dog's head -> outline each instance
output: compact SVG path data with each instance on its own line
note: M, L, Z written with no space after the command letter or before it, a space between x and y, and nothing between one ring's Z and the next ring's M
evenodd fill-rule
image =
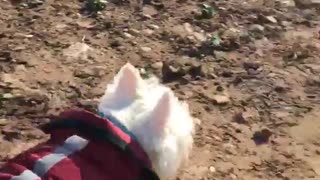
M101 101L99 106L99 110L106 115L113 115L134 134L148 155L152 162L153 167L157 174L162 178L170 177L175 175L180 165L187 159L193 143L193 138L194 126L193 119L190 114L187 104L179 101L170 88L166 87L160 83L156 77L152 77L148 79L142 79L138 70L128 63L121 68L121 69L114 79L113 83L109 84Z

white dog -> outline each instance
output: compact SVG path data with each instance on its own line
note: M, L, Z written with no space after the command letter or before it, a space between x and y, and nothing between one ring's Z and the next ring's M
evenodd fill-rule
M113 83L108 85L104 95L101 100L98 110L107 116L111 115L117 118L127 129L133 133L152 161L152 165L155 171L161 179L175 176L179 167L188 157L192 147L193 141L194 126L193 119L190 114L187 104L179 101L170 88L166 87L160 83L158 79L154 77L147 79L142 79L137 69L127 62L121 69L114 79Z

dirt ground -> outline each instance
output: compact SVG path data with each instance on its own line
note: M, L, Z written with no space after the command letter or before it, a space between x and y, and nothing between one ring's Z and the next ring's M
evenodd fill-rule
M102 95L106 85L123 64L128 61L139 67L145 76L154 73L173 89L180 98L189 102L193 115L198 119L194 150L190 161L181 170L177 179L186 180L259 180L320 180L320 83L320 2L316 0L161 0L150 1L142 7L123 1L108 2L104 10L96 14L90 14L84 11L85 1L67 0L27 0L13 3L3 0L0 3L0 160L1 164L14 155L46 138L37 127L48 121L48 117L67 107L80 107L95 109L97 99ZM205 3L210 6L200 6Z

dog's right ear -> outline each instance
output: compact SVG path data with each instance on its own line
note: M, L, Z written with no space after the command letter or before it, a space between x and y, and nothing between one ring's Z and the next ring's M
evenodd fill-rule
M154 131L160 134L162 133L167 122L170 117L172 104L171 99L172 101L172 97L169 91L166 91L162 96L155 107L152 113L152 118L151 120L153 125Z
M121 68L119 72L115 77L115 79L119 79L118 80L115 85L115 96L118 101L129 101L133 100L136 96L138 87L139 85L142 81L142 79L140 75L138 70L132 65L129 63L127 63Z

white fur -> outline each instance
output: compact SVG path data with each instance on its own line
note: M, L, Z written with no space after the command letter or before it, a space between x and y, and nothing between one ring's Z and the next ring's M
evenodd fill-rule
M123 66L115 77L113 83L108 85L104 95L101 100L98 110L106 115L111 114L119 119L137 138L139 142L146 152L151 160L154 169L161 179L175 176L179 167L188 157L192 147L193 141L194 124L188 108L187 104L179 101L170 88L166 87L159 83L158 79L154 77L145 80L141 78L139 71L128 63Z

